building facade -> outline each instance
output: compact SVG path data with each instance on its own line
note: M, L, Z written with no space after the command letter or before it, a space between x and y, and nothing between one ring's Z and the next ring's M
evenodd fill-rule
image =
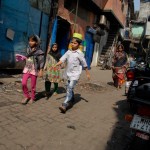
M118 33L120 29L120 28L124 28L126 21L127 2L128 1L117 0L107 0L106 2L105 0L105 5L103 5L103 9L101 10L100 15L104 16L106 21L106 27L104 27L105 36L101 36L100 40L95 43L95 46L93 55L92 64L90 65L95 66L100 65L100 61L106 58L107 59L111 59L111 52L113 49L114 45L117 40ZM101 23L101 19L100 17L100 21ZM101 8L100 6L99 8Z

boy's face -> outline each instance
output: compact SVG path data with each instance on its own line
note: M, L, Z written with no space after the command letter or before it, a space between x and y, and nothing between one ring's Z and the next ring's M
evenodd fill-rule
M32 49L33 48L37 46L37 42L36 42L31 39L29 39L29 45Z
M72 46L72 50L77 50L79 47L79 43L75 40L77 39L72 39L71 46Z

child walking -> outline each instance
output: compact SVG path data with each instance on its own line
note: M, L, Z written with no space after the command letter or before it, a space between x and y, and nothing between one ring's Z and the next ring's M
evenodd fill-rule
M64 113L66 112L68 108L70 108L74 100L74 94L73 90L79 79L82 72L82 65L86 71L87 78L90 79L90 75L87 68L87 64L85 58L84 59L84 54L80 51L79 47L82 41L82 35L75 33L72 40L71 45L71 50L69 50L61 57L59 62L55 65L58 66L62 64L62 63L67 62L66 72L67 80L68 80L67 85L67 91L65 100L63 104L59 108L62 113Z
M40 48L40 38L36 35L34 35L29 37L29 46L27 50L26 63L26 64L23 71L22 84L23 93L25 98L22 100L22 104L27 104L29 102L31 104L35 102L35 92L36 86L37 76L42 77L42 73L44 66L44 53ZM31 96L30 94L27 86L27 82L30 77L31 81Z
M53 93L54 91L53 95L57 95L58 91L58 84L60 81L60 67L58 66L59 67L54 67L54 64L55 66L61 57L61 55L58 50L58 46L57 43L54 43L54 45L53 43L49 53L47 55L46 63L44 69L46 70L45 85L45 91L46 91L45 95L47 100L48 100L51 88L51 83L54 83L54 88Z

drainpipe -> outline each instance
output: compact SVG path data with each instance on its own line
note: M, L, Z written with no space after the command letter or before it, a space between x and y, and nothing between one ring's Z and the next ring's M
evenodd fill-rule
M47 44L46 48L47 47L46 51L47 53L48 46L50 43L50 35L51 31L50 30L50 26L54 23L53 19L54 19L57 13L55 9L57 8L53 8L57 6L56 5L57 1L55 0L49 0L50 2L50 6L51 4L50 8L51 6L50 10L49 14L50 12L49 16L49 20L48 31L47 38L47 42L46 46Z
M39 34L39 38L41 36L42 26L43 15L43 11L41 12L40 21L40 25Z
M76 29L76 26L78 14L79 1L80 0L77 0L76 11L74 24L73 31L74 33Z

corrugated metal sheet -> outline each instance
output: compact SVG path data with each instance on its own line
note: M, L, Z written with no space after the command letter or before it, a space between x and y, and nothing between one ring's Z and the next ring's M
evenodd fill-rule
M15 65L15 57L14 57L16 53L24 54L26 50L27 43L28 37L32 34L37 34L37 35L41 34L42 44L43 51L44 50L46 50L47 33L48 29L48 15L47 15L36 9L30 6L29 1L27 0L12 0L14 1L6 0L2 0L1 2L0 17L0 34L1 32L0 41L0 68L10 67L14 67ZM8 39L6 36L7 29L12 29L10 30L14 31L14 36L13 40ZM40 27L41 24L41 29Z

